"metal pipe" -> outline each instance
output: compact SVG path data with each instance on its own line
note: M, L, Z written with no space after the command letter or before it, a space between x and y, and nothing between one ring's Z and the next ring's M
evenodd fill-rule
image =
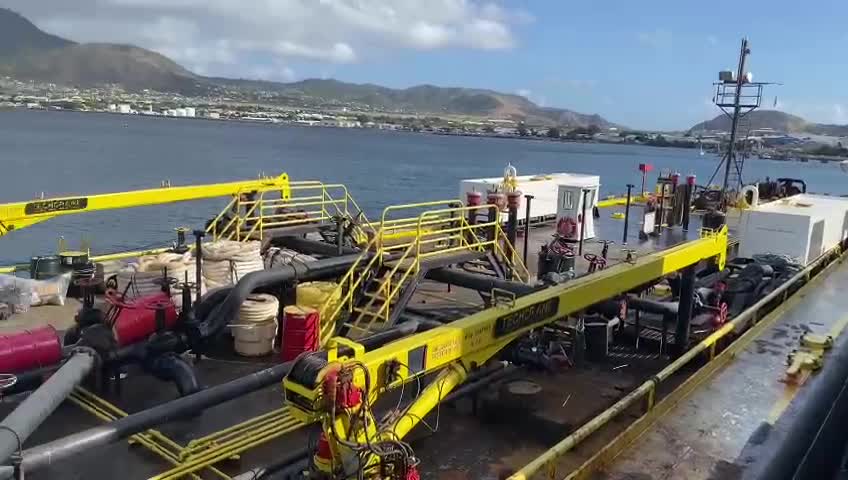
M626 245L627 243L629 222L629 218L631 203L631 193L634 186L633 184L627 184L627 191L625 211L623 240L622 245Z
M291 369L293 362L286 362L239 378L116 420L108 424L86 430L25 450L23 464L26 471L33 471L81 453L111 443L156 426L231 400L260 389L279 383ZM416 332L420 325L410 322L362 339L361 343L369 350Z
M195 256L196 260L195 271L195 284L196 294L195 303L200 302L202 294L201 292L202 276L202 261L203 253L202 240L205 235L205 231L201 230L194 230L193 233L195 237Z
M494 288L496 288L509 291L519 296L528 294L538 290L524 283L500 279L489 275L477 274L460 270L455 268L449 268L445 267L429 270L424 277L438 282L456 285L478 291L485 292L489 292Z
M582 200L580 232L579 238L578 251L578 255L582 256L583 252L583 246L585 235L586 210L587 204L587 196L590 190L588 189L582 189Z
M523 261L524 265L527 265L527 259L529 246L530 226L531 202L535 197L529 194L524 195L526 203L523 246Z
M693 310L695 290L695 275L696 277L695 265L685 268L681 273L680 294L678 308L675 335L675 342L674 351L675 355L681 355L688 349L690 326Z
M40 387L25 400L0 423L0 462L6 462L10 456L19 451L24 443L35 430L65 399L71 392L88 374L95 364L96 354L92 351L80 349L67 362Z

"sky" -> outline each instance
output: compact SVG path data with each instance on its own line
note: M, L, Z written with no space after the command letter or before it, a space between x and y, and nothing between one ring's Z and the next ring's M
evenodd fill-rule
M741 37L747 36L752 44L749 65L755 81L779 82L766 88L763 106L776 108L822 123L848 124L848 89L842 87L848 74L844 53L848 43L848 3L844 0L749 0L745 1L633 0L580 1L565 0L4 0L0 5L16 10L45 30L79 42L131 43L163 53L198 74L286 81L310 78L328 78L400 88L421 84L485 88L522 95L541 105L599 114L611 121L634 128L671 130L684 129L720 113L711 101L718 70L735 69Z

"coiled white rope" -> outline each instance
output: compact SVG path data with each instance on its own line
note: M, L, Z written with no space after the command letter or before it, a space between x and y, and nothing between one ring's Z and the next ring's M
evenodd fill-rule
M203 264L202 268L203 276L209 288L216 288L234 284L245 275L252 272L264 269L264 262L260 253L261 243L257 241L242 242L226 240L221 240L204 245L203 250Z
M194 261L190 254L163 253L155 256L141 257L138 262L131 263L116 274L118 292L122 293L126 291L126 299L132 299L157 293L162 290L161 285L157 285L156 281L163 278L164 273L180 282L185 281L187 272L190 283L194 281L193 271L194 267ZM181 306L181 293L179 289L172 288L172 300L179 310ZM206 292L202 281L201 286L201 293Z
M244 355L264 355L269 353L273 350L279 330L279 323L277 319L279 311L279 301L275 296L268 294L251 294L245 299L239 310L238 323L231 324L232 332L237 341L236 349Z

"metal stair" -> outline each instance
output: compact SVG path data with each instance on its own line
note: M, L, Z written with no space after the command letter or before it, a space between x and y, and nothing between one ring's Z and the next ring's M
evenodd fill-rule
M408 258L400 262L385 262L376 273L366 284L347 320L342 326L340 334L354 338L387 328L395 324L400 314L411 298L424 273L412 258Z
M426 211L414 217L387 220L385 211L380 223L367 226L372 233L359 258L338 283L338 303L328 304L320 311L322 344L337 334L356 339L393 326L410 301L417 287L429 270L454 265L467 264L470 269L500 278L528 279L529 274L501 228L500 221L471 225L465 219L471 207L453 207ZM411 206L393 206L386 209L400 210ZM422 207L418 204L411 207Z

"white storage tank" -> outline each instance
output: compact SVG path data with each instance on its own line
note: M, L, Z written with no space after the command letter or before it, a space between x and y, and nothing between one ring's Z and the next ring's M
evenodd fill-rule
M176 109L175 110L175 116L178 117L186 117L186 109L184 108L178 108Z
M788 256L804 266L848 238L848 198L806 194L801 194L760 205L742 212L739 225L739 256L744 257L768 253Z
M185 110L185 116L188 117L195 117L196 115L196 109L193 107L186 107Z

